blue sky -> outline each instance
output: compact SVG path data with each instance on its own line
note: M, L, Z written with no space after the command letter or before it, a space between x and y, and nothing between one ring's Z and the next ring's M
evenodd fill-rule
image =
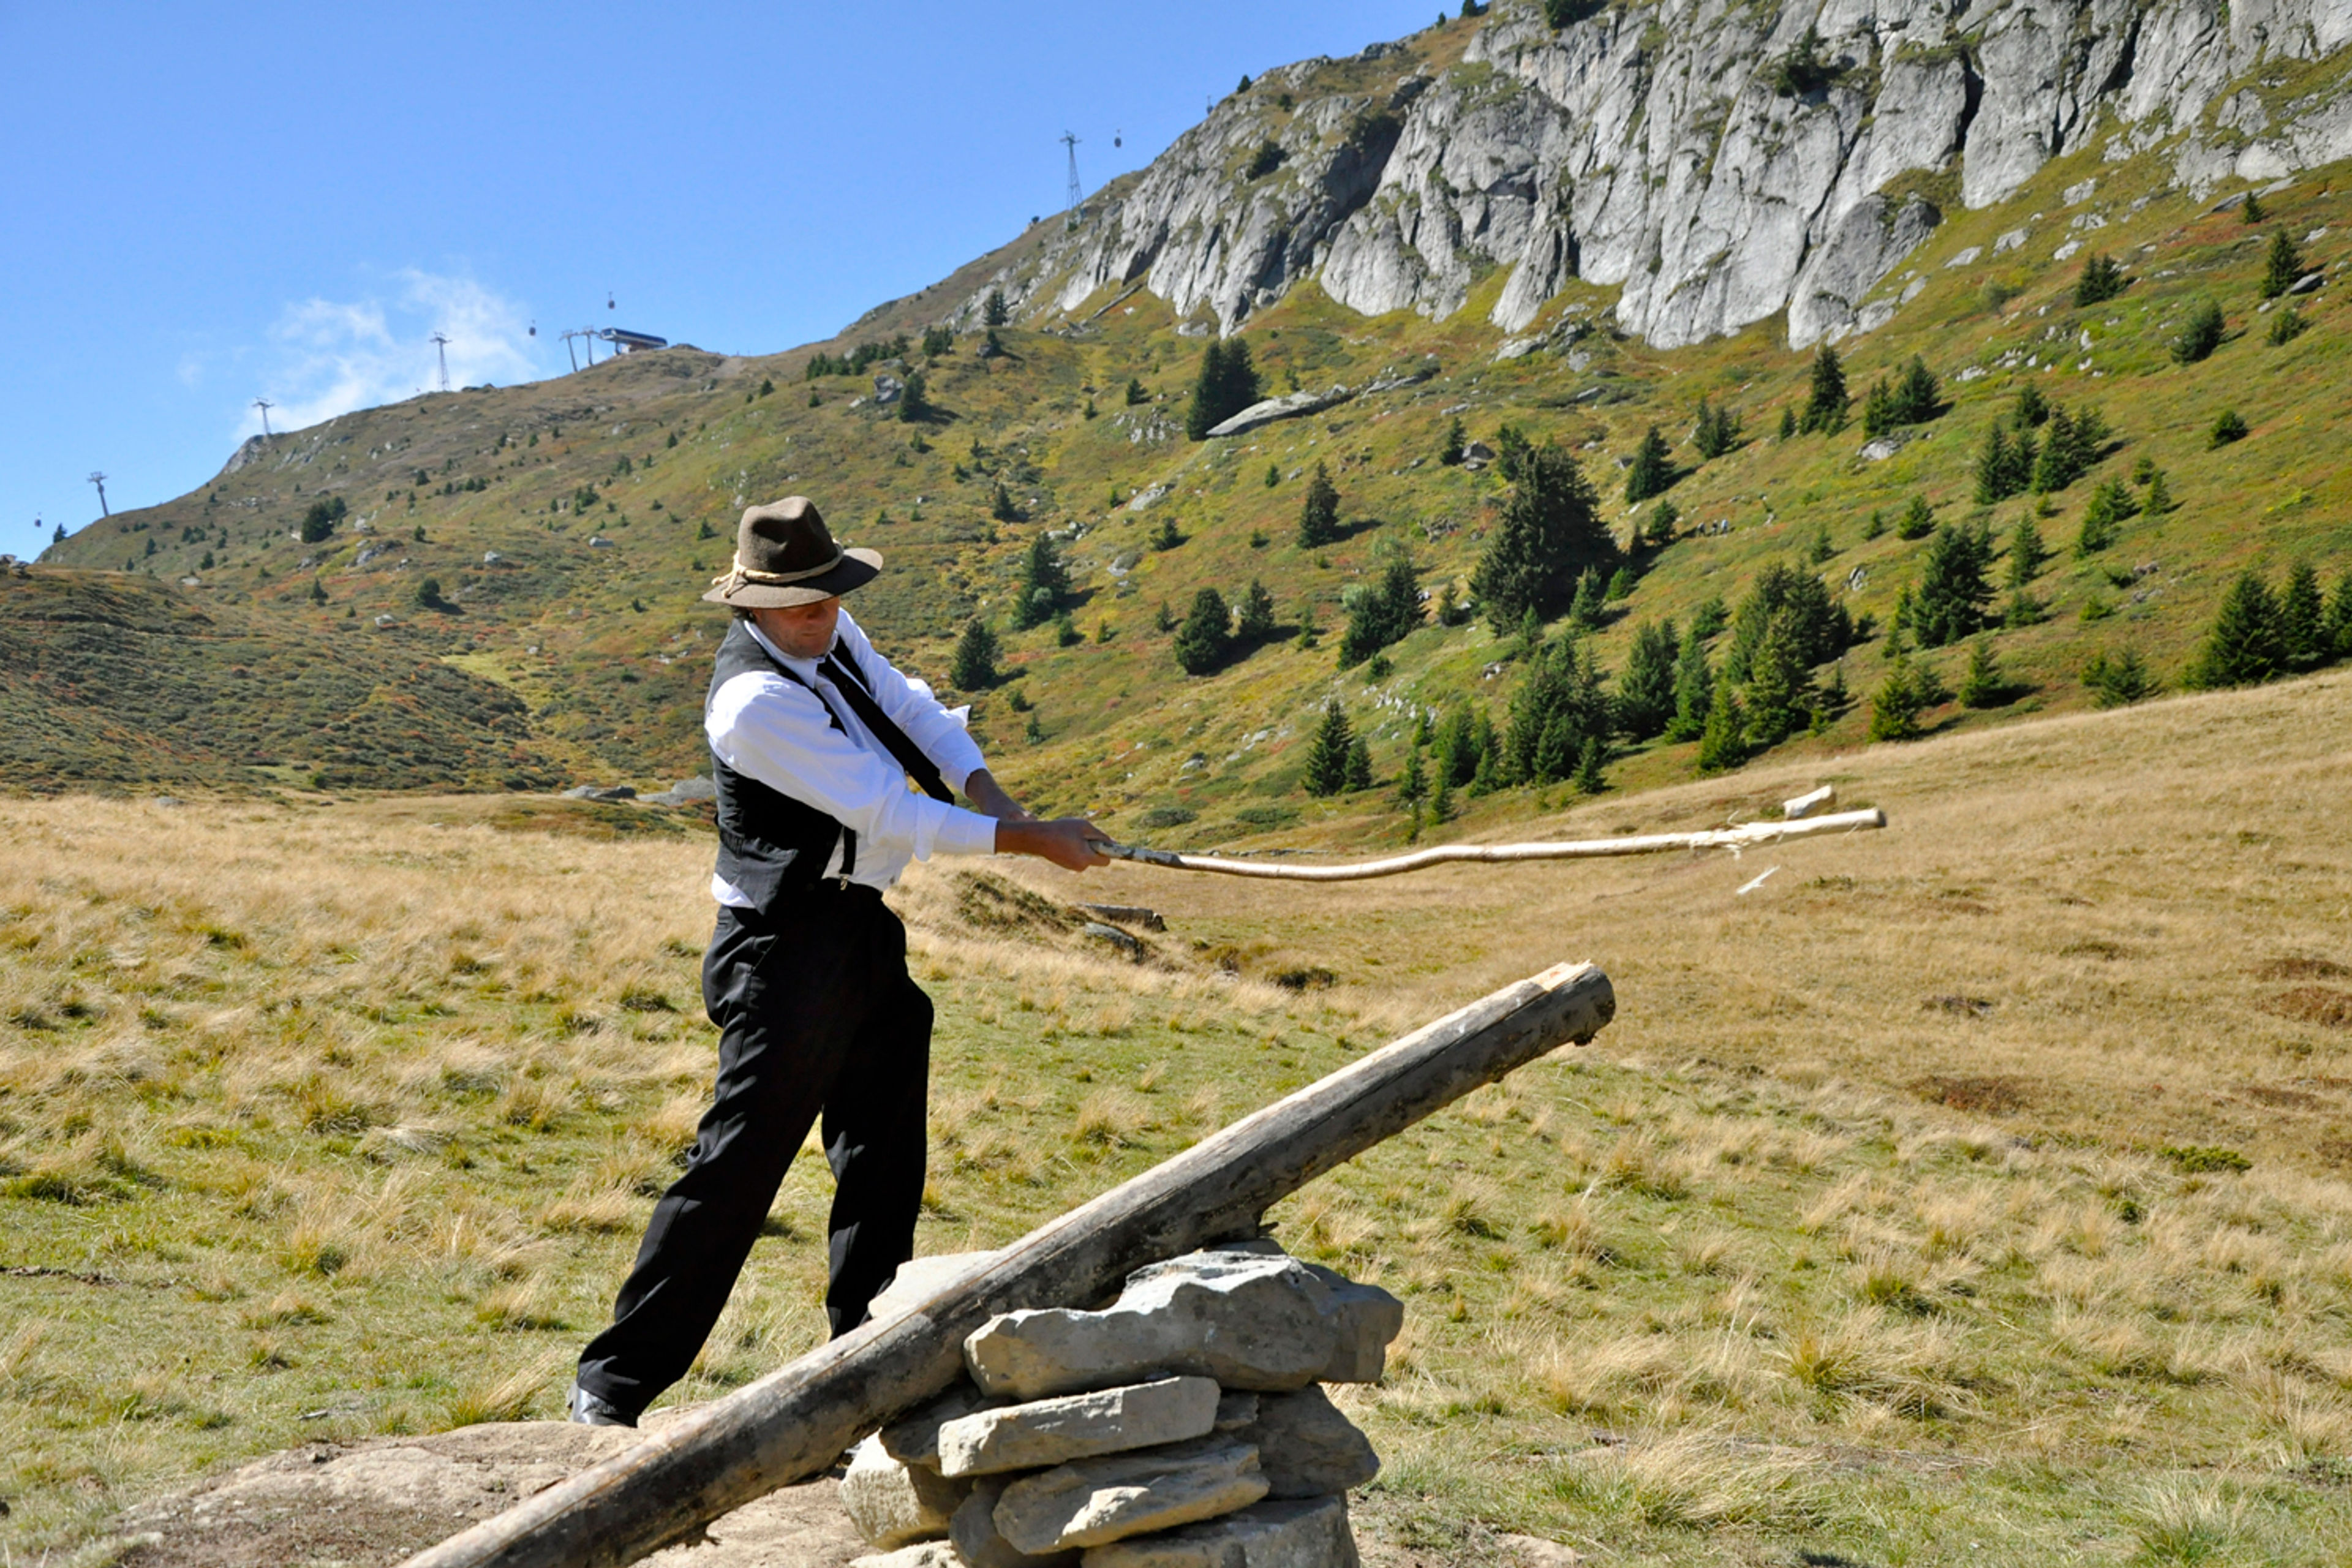
M564 370L563 327L622 324L722 352L769 353L832 334L869 306L931 282L1063 203L1065 129L1076 133L1087 185L1147 162L1247 72L1403 35L1436 18L1432 0L1194 0L1184 6L516 4L360 5L0 3L0 47L13 69L0 105L0 197L9 220L0 256L0 322L15 363L0 387L0 550L32 554L58 521L75 530L98 516L93 469L117 509L159 502L205 483L258 422L252 399L269 397L277 429L433 385L432 332L449 335L452 384L512 384Z

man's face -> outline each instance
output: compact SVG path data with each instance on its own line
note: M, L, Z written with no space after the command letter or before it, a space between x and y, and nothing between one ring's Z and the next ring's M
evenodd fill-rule
M832 648L841 601L837 595L809 604L782 607L763 607L753 610L754 622L781 651L795 658L819 659Z

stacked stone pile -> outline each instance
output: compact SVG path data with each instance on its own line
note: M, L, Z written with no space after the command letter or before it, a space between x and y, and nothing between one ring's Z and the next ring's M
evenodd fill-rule
M886 1554L861 1559L854 1568L1350 1568L1358 1563L1344 1494L1375 1476L1380 1464L1366 1436L1330 1403L1320 1384L1376 1382L1403 1316L1390 1293L1290 1258L1264 1240L1197 1252L1137 1272L1108 1309L1013 1311L991 1320L964 1342L967 1381L855 1448L840 1490L856 1529Z

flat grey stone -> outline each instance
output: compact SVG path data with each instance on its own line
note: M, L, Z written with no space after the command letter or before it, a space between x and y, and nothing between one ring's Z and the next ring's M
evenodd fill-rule
M1114 1386L1175 1373L1211 1377L1229 1388L1285 1392L1316 1381L1375 1382L1382 1371L1386 1346L1402 1326L1402 1305L1385 1291L1290 1258L1265 1243L1195 1253L1137 1272L1112 1307L1097 1312L1061 1309L1009 1312L989 1321L965 1340L965 1360L975 1383L986 1392L1027 1400Z
M1256 1421L1261 1398L1256 1393L1246 1391L1226 1391L1220 1396L1213 1429L1219 1432L1238 1432Z
M1206 1377L1186 1376L981 1411L946 1421L937 1431L939 1469L947 1477L962 1477L1052 1466L1076 1459L1184 1440L1206 1435L1214 1426L1219 1405L1219 1385Z
M1266 1501L1210 1521L1185 1526L1163 1533L1132 1538L1087 1551L1081 1568L1356 1568L1360 1563L1343 1498L1335 1496L1302 1500Z
M939 1440L940 1429L945 1424L980 1411L1000 1408L1011 1402L984 1395L968 1382L959 1382L952 1389L921 1409L884 1428L876 1436L886 1455L902 1463L940 1469Z
M1255 1447L1214 1436L1159 1448L1072 1462L1010 1483L992 1510L997 1530L1016 1549L1034 1554L1072 1547L1092 1547L1232 1512L1265 1499L1268 1489Z
M851 1450L850 1462L839 1484L843 1506L861 1536L886 1552L920 1542L946 1539L952 1516L969 1490L969 1483L949 1479L927 1468L904 1464L888 1457L877 1437L868 1437Z
M1279 1500L1340 1494L1369 1482L1379 1473L1380 1462L1368 1437L1337 1409L1319 1387L1312 1386L1296 1393L1260 1395L1257 1419L1234 1435L1237 1440L1257 1447L1271 1497Z
M854 1560L847 1568L963 1568L962 1560L950 1544L943 1542L931 1542L914 1544L885 1553L866 1555Z
M950 1521L950 1540L961 1558L971 1568L1066 1568L1079 1562L1079 1549L1072 1548L1039 1554L1024 1553L1004 1538L995 1523L993 1510L1013 1477L981 1477Z
M982 1270L996 1260L1000 1254L992 1251L975 1251L919 1257L900 1265L886 1286L869 1302L868 1312L877 1320L931 1299L961 1280Z

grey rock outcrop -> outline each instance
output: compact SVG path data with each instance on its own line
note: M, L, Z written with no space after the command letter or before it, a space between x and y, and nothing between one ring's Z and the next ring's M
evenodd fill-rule
M1234 1248L1201 1251L1137 1272L1111 1308L1093 1312L1061 1309L1009 1312L968 1337L964 1359L975 1383L987 1393L1032 1400L1173 1373L1210 1377L1231 1388L1285 1392L1318 1381L1377 1381L1388 1345L1402 1326L1402 1308L1393 1296L1275 1252Z
M1305 1500L1266 1501L1210 1521L1185 1526L1160 1535L1124 1541L1091 1550L1082 1558L1082 1568L1354 1568L1360 1563L1343 1497L1331 1496Z
M1257 1447L1272 1499L1301 1499L1343 1494L1375 1479L1381 1465L1368 1437L1334 1406L1320 1387L1311 1386L1295 1393L1260 1395L1256 1416L1234 1433L1235 1439Z
M946 1539L951 1519L970 1490L970 1483L949 1479L929 1467L906 1464L890 1457L877 1437L869 1437L853 1448L840 1484L842 1504L863 1538L887 1551L919 1542Z
M1076 1461L1021 1479L1007 1487L992 1510L996 1528L1015 1549L1034 1555L1076 1547L1091 1547L1234 1511L1265 1499L1268 1489L1254 1447L1223 1438L1208 1438L1162 1448Z
M1895 307L1863 298L1942 220L1938 202L1979 208L2006 200L2051 160L2104 142L2106 157L2161 156L2183 184L2266 179L2352 153L2352 97L2321 91L2283 105L2238 88L2254 70L2326 57L2352 42L2352 0L1998 0L1990 10L1933 0L1805 0L1764 9L1681 0L1611 6L1555 31L1535 0L1498 0L1455 66L1438 72L1413 40L1341 61L1316 58L1269 72L1217 105L1134 179L1097 196L1076 228L980 285L953 318L971 321L992 288L1033 321L1140 281L1187 321L1228 331L1309 277L1343 305L1370 315L1408 308L1436 318L1462 310L1485 273L1508 270L1489 315L1506 333L1520 333L1572 279L1619 288L1618 325L1662 348L1688 344L1788 311L1792 343L1866 329ZM1778 71L1810 31L1820 38L1824 79L1784 85Z
M1056 1465L1077 1459L1203 1436L1216 1425L1220 1394L1217 1384L1205 1377L1181 1377L976 1412L947 1422L940 1429L937 1446L939 1468L945 1477L957 1478Z

